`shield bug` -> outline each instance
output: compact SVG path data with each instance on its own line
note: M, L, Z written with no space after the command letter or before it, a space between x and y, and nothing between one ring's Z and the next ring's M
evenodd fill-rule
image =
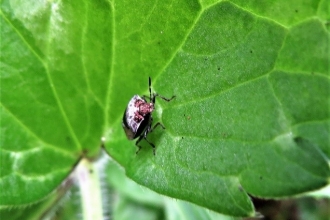
M135 144L138 148L136 155L140 151L141 147L139 143L142 139L146 140L153 149L153 153L155 156L155 145L148 140L147 137L148 133L152 132L156 127L161 126L164 130L165 128L159 121L152 127L153 118L152 117L152 113L155 109L155 105L156 97L158 97L168 102L172 100L175 96L170 97L172 98L166 98L156 93L151 93L151 79L149 76L149 97L145 95L141 97L138 95L134 95L129 102L124 112L122 125L126 135L129 140L132 140L138 138ZM145 101L147 97L150 102Z

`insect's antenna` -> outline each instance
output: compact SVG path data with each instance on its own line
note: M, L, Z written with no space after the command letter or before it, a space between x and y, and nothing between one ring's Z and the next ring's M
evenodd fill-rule
M150 100L152 100L151 93L151 78L149 76L149 90L150 96Z

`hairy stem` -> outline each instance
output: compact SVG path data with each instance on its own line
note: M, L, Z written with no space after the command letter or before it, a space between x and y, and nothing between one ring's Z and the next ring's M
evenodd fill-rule
M83 220L88 220L103 219L103 213L101 195L101 188L99 174L97 169L96 164L86 159L82 159L79 164L77 168L77 176L80 192L82 203Z

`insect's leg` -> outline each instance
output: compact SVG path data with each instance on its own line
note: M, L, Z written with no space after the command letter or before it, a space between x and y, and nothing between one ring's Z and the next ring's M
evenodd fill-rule
M156 93L154 93L153 96L155 97L159 97L164 100L168 102L175 98L177 96L173 95L171 98L167 98Z
M144 139L152 146L153 150L153 155L155 155L155 149L156 149L154 144L152 143L145 137Z
M158 128L156 127L160 126L164 129L165 129L164 125L159 122L157 122L150 130L149 132L153 132L152 131L156 129L154 128Z
M151 98L149 96L145 95L143 95L142 98L146 100L147 99L149 99L150 102Z
M139 139L140 139L142 136L144 140L145 139L153 149L153 153L155 156L155 145L147 139L147 134L151 132L153 129L152 130L151 125L153 120L154 119L150 118L150 122L143 135L141 135Z
M138 139L135 144L138 148L138 150L136 152L137 155L138 153L141 149L142 147L139 145L138 145L140 141L144 138L145 138L144 135L140 135Z

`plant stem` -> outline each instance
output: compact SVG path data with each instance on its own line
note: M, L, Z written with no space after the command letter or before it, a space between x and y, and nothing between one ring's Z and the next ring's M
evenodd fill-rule
M101 188L99 175L98 170L95 163L83 158L80 162L77 168L77 176L80 192L82 203L83 220L88 220L103 219L103 213L101 195Z

